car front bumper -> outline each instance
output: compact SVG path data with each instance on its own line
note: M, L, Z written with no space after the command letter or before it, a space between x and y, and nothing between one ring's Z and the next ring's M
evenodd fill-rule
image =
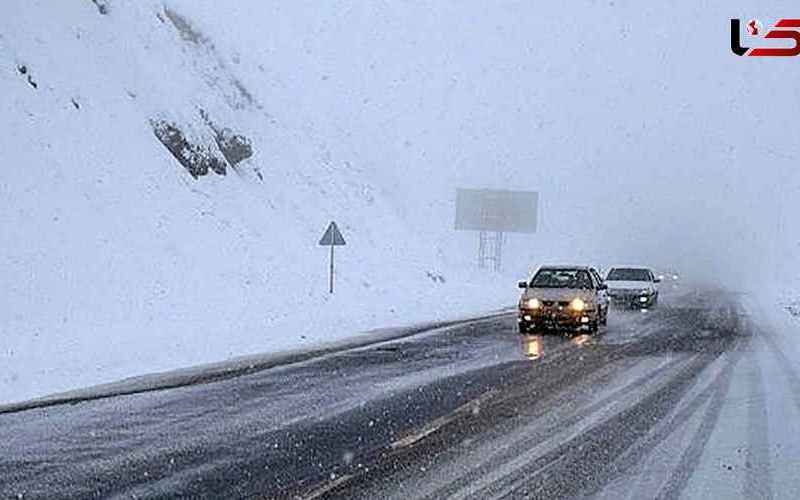
M518 313L518 324L525 329L545 328L550 329L568 329L590 328L592 324L596 323L598 318L596 309L587 310L580 312L565 309L563 310L541 308L536 310L526 309L520 309Z
M655 301L656 294L647 294L639 292L632 293L630 292L609 292L608 296L611 303L616 306L639 308L646 308L652 306Z

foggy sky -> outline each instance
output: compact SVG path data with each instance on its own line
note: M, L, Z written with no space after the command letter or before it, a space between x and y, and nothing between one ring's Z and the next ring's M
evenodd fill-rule
M561 3L541 2L275 2L272 14L279 23L264 30L263 38L250 41L255 55L269 61L272 86L304 90L302 101L290 103L304 119L296 126L325 138L339 158L356 157L369 168L395 172L395 188L384 193L413 218L439 220L444 233L429 235L450 252L474 252L472 235L450 235L455 187L483 187L541 191L540 234L508 238L506 263L521 271L543 261L590 260L602 265L624 261L679 267L703 278L727 279L774 271L775 265L793 255L797 240L791 214L796 211L798 141L793 121L798 108L800 58L764 59L734 57L729 48L729 18L758 18L768 27L780 16L800 15L792 2L684 2L680 4L608 0ZM231 25L248 22L248 2L241 2L216 26L204 27L220 34ZM422 183L437 195L407 203Z

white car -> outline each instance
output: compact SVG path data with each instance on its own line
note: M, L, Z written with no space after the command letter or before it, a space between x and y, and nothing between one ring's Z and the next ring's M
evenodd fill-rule
M645 267L627 266L617 266L610 269L606 277L605 282L608 287L607 294L613 305L641 308L650 308L656 305L658 301L659 291L657 285L661 280L655 276L651 269Z

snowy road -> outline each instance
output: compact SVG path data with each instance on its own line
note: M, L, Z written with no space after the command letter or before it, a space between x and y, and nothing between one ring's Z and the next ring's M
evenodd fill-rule
M756 323L739 296L715 291L689 291L663 295L660 307L648 313L613 311L608 328L597 337L520 336L514 332L514 316L481 320L211 384L0 415L0 498L143 498L162 497L243 498L546 498L592 496L603 498L800 498L800 441L800 379L795 363L785 356L776 333Z

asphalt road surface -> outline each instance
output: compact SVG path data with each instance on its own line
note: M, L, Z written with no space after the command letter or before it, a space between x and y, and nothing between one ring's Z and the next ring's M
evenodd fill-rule
M654 311L612 311L608 326L595 336L522 336L516 333L514 315L480 320L214 383L0 415L0 498L430 498L664 498L697 497L731 486L742 497L794 497L775 486L772 444L758 405L744 409L741 456L707 458L711 450L726 446L717 436L722 428L735 367L751 354L753 339L761 336L736 296L715 290L691 290L662 295L661 303ZM763 396L763 376L755 368L742 375L748 402Z

